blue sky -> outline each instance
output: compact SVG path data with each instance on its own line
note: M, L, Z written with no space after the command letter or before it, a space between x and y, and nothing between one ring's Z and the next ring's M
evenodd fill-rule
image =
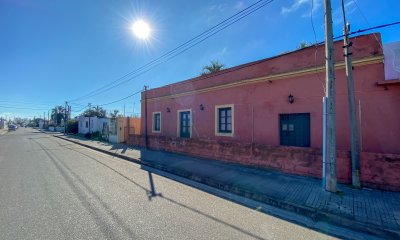
M119 78L158 57L257 1L255 0L129 0L85 0L0 0L0 116L30 117L41 116L55 105L62 105L67 100L75 99ZM314 1L313 18L318 41L322 41L324 37L322 0L275 0L275 1L227 28L193 48L165 63L126 83L95 96L74 101L72 107L75 111L90 103L94 106L122 98L142 89L144 84L148 85L152 88L198 76L203 66L213 60L217 60L229 67L273 56L289 50L294 50L301 41L315 42L311 22L311 1ZM398 0L346 0L347 16L354 30L366 28L399 20L400 4ZM105 106L107 110L119 109L121 112L125 103L127 115L140 112L140 94L123 101ZM151 37L146 41L138 39L133 35L130 27L136 19L142 19L148 22L152 28ZM342 33L342 23L339 0L332 0L334 31L335 36ZM400 41L400 25L380 30L384 42Z

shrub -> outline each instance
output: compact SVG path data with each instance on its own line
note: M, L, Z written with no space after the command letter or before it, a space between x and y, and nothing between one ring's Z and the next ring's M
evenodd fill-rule
M90 139L91 137L91 133L86 133L84 136L85 138Z
M74 120L69 120L67 123L67 129L68 133L70 133L77 134L78 132L78 120L72 119Z
M98 132L93 132L91 135L91 139L95 140L102 141L104 140L101 134L99 133L101 132L96 131Z

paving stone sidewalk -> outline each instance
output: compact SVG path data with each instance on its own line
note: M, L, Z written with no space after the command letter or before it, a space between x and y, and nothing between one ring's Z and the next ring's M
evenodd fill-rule
M158 151L154 151L131 147L123 144L112 144L89 140L75 136L64 136L60 134L55 136L72 141L81 145L148 166L156 168L181 176L224 190L291 211L310 217L316 221L323 221L389 238L400 238L400 193L368 189L354 189L348 186L339 184L340 193L334 194L323 191L321 185L321 180L305 177L292 175L217 161Z

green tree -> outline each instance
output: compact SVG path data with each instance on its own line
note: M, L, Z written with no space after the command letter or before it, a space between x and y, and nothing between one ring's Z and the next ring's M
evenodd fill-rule
M221 70L223 70L224 66L224 64L222 64L217 61L211 61L211 63L210 64L203 67L203 71L202 71L201 75L204 75L217 72Z
M106 110L101 107L97 106L95 109L96 112L96 116L102 118L106 117Z
M101 118L106 117L106 110L105 110L101 107L98 106L93 109L88 109L83 112L83 116L88 117L93 117L95 116Z
M54 107L51 111L51 118L56 126L61 124L62 120L66 119L65 118L65 108L62 106L61 105Z
M67 127L68 133L70 133L77 134L78 132L78 120L74 119L72 119L67 122Z
M119 116L119 114L118 116L119 110L112 110L114 111L110 113L110 117L113 118L115 118Z
M311 44L306 41L304 41L300 42L300 43L297 47L297 49L301 49L311 46Z

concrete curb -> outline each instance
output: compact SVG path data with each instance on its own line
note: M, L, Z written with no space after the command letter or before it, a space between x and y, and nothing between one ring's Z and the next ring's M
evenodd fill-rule
M130 157L81 143L61 136L53 135L53 136L91 149L97 151L132 162L149 167L161 170L165 172L195 181L208 186L234 194L278 208L291 212L305 216L316 222L321 221L358 231L365 232L374 235L390 239L400 239L400 230L384 228L384 227L367 223L360 222L354 219L337 215L327 212L320 211L316 209L305 206L299 205L295 203L273 198L269 196L248 191L248 190L226 184L221 183L213 179L207 178L185 171L180 170L167 166L153 163Z

